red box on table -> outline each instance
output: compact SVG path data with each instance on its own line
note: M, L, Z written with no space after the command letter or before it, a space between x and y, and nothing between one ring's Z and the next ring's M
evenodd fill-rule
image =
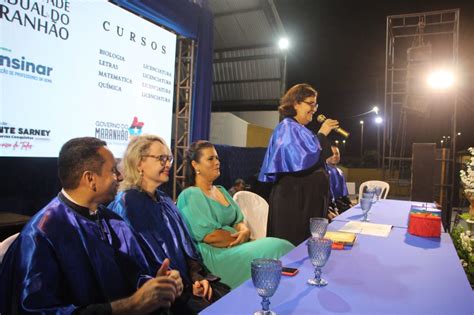
M422 210L412 207L412 210L410 212L409 219L408 232L413 235L424 237L440 237L441 233L441 211L437 212L427 211Z

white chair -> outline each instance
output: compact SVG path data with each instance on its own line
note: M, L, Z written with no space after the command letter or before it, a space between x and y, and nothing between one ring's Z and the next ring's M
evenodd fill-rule
M357 203L357 199L358 195L356 193L356 186L355 182L346 182L347 192L348 190L348 196L350 200L353 204L355 204Z
M5 255L8 249L15 239L18 237L19 233L15 233L17 234L12 235L1 242L0 243L0 264L2 263L4 255Z
M355 195L355 182L346 182L346 184L349 196L350 195Z
M251 239L258 239L266 237L267 229L267 222L268 218L269 206L267 202L263 198L256 194L248 191L239 191L232 197L239 206L244 216L244 221L250 229L251 235Z
M387 182L375 180L371 180L362 183L359 188L359 200L362 198L365 186L366 187L375 187L377 186L382 188L382 192L380 198L382 199L386 199L387 196L390 188L390 186Z

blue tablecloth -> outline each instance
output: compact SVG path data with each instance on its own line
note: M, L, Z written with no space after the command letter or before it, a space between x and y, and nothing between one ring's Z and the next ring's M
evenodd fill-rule
M408 228L408 219L411 206L411 201L404 201L385 199L373 204L369 213L369 219L371 223L384 224L389 224L397 227ZM362 217L362 211L359 203L335 218L335 221L359 221Z
M409 235L405 228L394 227L387 238L359 235L355 244L350 250L333 250L328 262L323 269L323 277L329 282L328 286L321 288L313 287L306 284L306 280L313 276L314 269L309 260L305 243L301 244L281 259L285 266L296 267L301 271L294 277L283 277L277 292L271 299L271 309L280 314L425 314L468 315L474 314L473 293L461 266L449 234L443 233L440 239L429 239ZM220 300L204 310L201 314L251 314L260 308L261 299L257 294L251 280L249 280ZM337 230L347 222L335 221L329 225L329 230ZM409 210L410 202L405 202L406 214ZM392 200L387 203L391 205L398 203ZM241 268L250 268L250 266L241 266Z

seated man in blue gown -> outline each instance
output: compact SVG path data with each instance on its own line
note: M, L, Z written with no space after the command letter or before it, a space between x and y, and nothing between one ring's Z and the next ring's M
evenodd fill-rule
M118 215L102 206L114 199L121 176L117 171L114 158L104 142L95 138L77 138L69 141L62 147L58 160L58 173L63 189L52 201L36 214L24 228L19 236L10 247L0 268L0 314L22 314L31 313L54 314L143 314L152 312L169 314L176 305L183 289L183 283L178 271L168 270L169 260L165 260L158 271L151 268L147 262L146 247L142 247L135 235Z
M340 161L340 154L339 150L337 146L331 146L332 151L333 155L326 160L327 164L327 168L329 176L330 186L330 210L336 213L341 213L352 207L350 199L348 196L348 192L346 183L344 175L341 169L338 168L337 165Z

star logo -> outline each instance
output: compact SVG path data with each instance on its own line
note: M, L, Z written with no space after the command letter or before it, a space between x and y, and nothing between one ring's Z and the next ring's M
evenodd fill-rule
M134 117L134 118L130 127L129 128L129 132L130 136L138 136L142 134L142 129L144 125L144 122L140 122L137 117Z

